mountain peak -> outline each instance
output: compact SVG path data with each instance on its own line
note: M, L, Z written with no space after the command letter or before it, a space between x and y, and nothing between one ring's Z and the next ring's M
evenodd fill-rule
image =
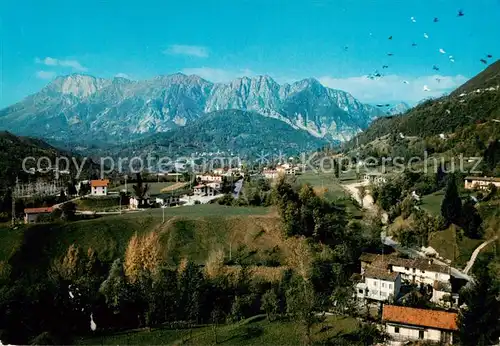
M46 91L56 92L58 93L71 95L79 98L83 98L87 97L105 86L110 84L110 81L105 79L99 78L84 74L79 74L75 73L70 75L62 76L58 77L45 88Z

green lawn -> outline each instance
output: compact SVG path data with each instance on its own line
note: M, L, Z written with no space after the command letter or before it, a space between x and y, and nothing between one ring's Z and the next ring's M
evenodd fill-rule
M256 316L236 324L222 325L217 328L217 344L234 346L245 345L304 345L303 328L295 322L282 321L276 322L270 322L263 316ZM194 329L191 333L187 330L157 329L150 331L138 331L80 340L75 341L79 344L95 345L99 344L104 345L177 345L181 344L202 345L215 345L215 339L214 330L210 325ZM356 330L358 323L354 318L346 317L329 316L325 321L313 327L312 335L313 341L324 341L339 334L347 334Z
M344 190L341 186L338 180L334 177L333 173L321 173L307 172L303 174L296 176L298 184L303 184L307 183L315 188L320 189L325 189L324 197L328 199L334 199L347 196L346 192Z
M441 205L442 201L444 198L444 191L438 191L434 193L429 195L427 195L422 197L422 202L421 207L426 211L432 215L437 216L441 214Z
M478 239L471 239L465 236L460 239L458 235L456 226L453 225L445 230L433 233L430 236L429 245L433 248L443 257L452 260L452 265L462 268L466 266L467 262L472 254L476 247L480 245L483 241Z
M110 211L119 210L120 202L119 196L100 196L98 197L84 197L80 199L75 200L75 205L76 203L78 211Z

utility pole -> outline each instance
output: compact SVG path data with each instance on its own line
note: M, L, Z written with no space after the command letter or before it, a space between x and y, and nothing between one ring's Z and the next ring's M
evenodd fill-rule
M12 189L11 198L12 201L11 222L12 227L14 227L15 223L15 199L17 195L18 183L18 178L16 175L16 184L14 189Z

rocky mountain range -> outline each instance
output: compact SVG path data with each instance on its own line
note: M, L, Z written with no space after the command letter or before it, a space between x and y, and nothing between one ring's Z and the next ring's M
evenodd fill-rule
M105 79L80 74L58 77L39 92L27 97L22 101L0 111L0 129L12 131L17 134L40 137L56 141L99 141L103 143L113 143L127 141L160 132L166 132L192 122L210 112L233 109L255 112L284 122L293 128L306 131L313 136L327 140L346 140L367 127L375 119L386 114L381 109L360 102L347 92L328 88L311 78L288 84L279 84L268 76L247 77L239 78L229 83L212 83L194 75L178 74L159 76L149 80L134 81L123 78Z

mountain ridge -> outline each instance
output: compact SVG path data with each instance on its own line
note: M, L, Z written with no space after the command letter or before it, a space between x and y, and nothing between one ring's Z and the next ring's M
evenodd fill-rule
M317 137L332 140L345 140L367 127L372 120L385 115L382 111L373 106L362 103L346 92L325 87L317 80L309 78L293 83L279 84L269 76L243 77L227 83L212 83L198 76L178 73L170 75L161 75L147 80L135 81L121 77L105 79L83 74L74 74L58 77L38 92L11 106L0 110L0 129L14 131L18 134L61 140L72 138L99 138L110 142L128 139L159 132L166 132L193 121L207 113L219 110L236 109L255 112L283 121L295 129L304 130Z

